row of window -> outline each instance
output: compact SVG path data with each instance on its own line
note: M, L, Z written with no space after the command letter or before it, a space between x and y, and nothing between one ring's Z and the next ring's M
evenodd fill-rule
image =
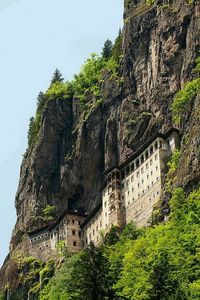
M48 233L44 233L46 234L43 234L39 236L32 238L31 241L32 242L43 239L47 237L48 237Z
M46 248L49 248L49 245L47 244L42 247L41 245L39 246L38 247L39 250L42 250Z
M152 184L147 186L147 190L146 191L150 190L151 186L155 185L154 184L154 181L153 181L150 183ZM126 195L122 195L122 200L125 200L126 199ZM143 196L145 194L145 190L143 190L142 193ZM139 194L138 192L138 199L141 195L140 192ZM130 191L128 191L128 197L130 195ZM157 177L156 180L159 181L159 177ZM140 183L138 183L138 187L140 187ZM134 192L134 188L132 188L132 192Z
M75 225L75 224L80 226L81 225L81 221L80 220L76 220L72 219L73 220L66 219L68 220L64 219L60 224L61 225L67 224L71 224Z
M146 176L148 180L149 178L149 176L154 176L152 175L154 174L152 169L150 172L150 175L148 173ZM130 183L130 182L129 178L126 182L126 186L128 187ZM121 186L122 190L123 189L125 188L125 184L124 182ZM137 175L137 178L141 177L140 176L139 172ZM131 182L133 182L133 175L131 178ZM156 171L158 171L158 166L156 166ZM144 182L143 178L142 181Z
M72 234L73 236L77 235L78 232L78 236L81 237L81 231L79 230L80 231L72 230Z
M160 142L160 146L158 147L158 142L156 142L155 145L155 147L151 146L149 150L150 151L146 150L145 154L142 154L140 158L136 159L135 163L134 161L130 166L128 166L123 170L122 171L121 175L121 179L123 179L129 175L132 172L141 166L154 152L155 151L159 148L162 148L163 146L163 142ZM158 155L156 153L155 158L156 161L158 159ZM150 160L150 165L154 164L153 163L153 159ZM149 166L147 162L146 167L147 169Z

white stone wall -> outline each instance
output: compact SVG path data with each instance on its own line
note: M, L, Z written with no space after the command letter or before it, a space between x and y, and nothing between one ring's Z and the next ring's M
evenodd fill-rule
M165 165L163 161L163 154L168 150L164 150L165 145L162 144L163 149L154 147L152 153L149 152L148 158L141 161L142 154L144 156L145 152L141 154L139 158L140 160L139 166L126 177L122 180L121 193L122 200L124 212L125 223L132 221L138 226L143 226L148 225L154 206L158 201L160 197L162 187L162 183L163 169ZM157 141L159 146L160 139L158 139ZM154 144L150 145L149 150ZM138 160L136 158L135 162Z
M83 246L85 247L91 243L89 242L93 242L96 246L97 245L100 243L101 239L101 235L103 234L104 230L103 217L102 212L102 208L99 209L99 210L84 227L82 231L83 233L83 239L82 237L83 242Z

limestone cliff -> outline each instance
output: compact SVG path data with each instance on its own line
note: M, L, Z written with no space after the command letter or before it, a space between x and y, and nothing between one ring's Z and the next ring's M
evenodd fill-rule
M195 75L192 71L200 49L200 5L197 0L193 5L188 5L186 1L177 0L171 1L170 5L162 5L163 1L158 0L156 5L135 7L133 1L126 1L124 17L125 21L123 32L123 63L120 68L123 75L123 82L118 82L107 74L101 86L101 96L103 100L101 104L91 109L87 116L81 112L78 102L74 99L73 104L57 100L49 102L42 116L42 125L38 140L33 149L28 149L22 163L19 185L16 197L17 221L13 234L11 245L12 250L16 249L23 249L23 235L27 230L32 229L40 225L35 219L49 203L55 205L58 215L68 206L72 208L85 208L89 213L101 199L99 188L104 177L104 171L122 162L129 156L156 130L164 131L173 125L170 108L174 95L181 87L183 83L193 78ZM200 98L199 94L191 103L183 119L181 127L182 141L187 137L187 143L181 143L182 156L176 175L175 185L180 185L190 189L199 184L200 152L200 127L199 104ZM1 272L0 287L9 277L8 267L9 259Z

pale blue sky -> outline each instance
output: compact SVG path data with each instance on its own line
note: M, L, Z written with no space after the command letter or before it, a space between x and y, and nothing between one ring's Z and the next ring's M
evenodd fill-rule
M1 145L0 150L0 266L8 251L8 245L13 227L16 220L14 204L15 195L19 178L19 170L23 154L27 144L27 133L29 118L34 115L38 91L47 89L53 72L58 67L61 71L66 80L70 80L74 73L78 72L82 64L92 51L100 54L104 41L108 38L114 40L122 24L123 6L123 0L32 0L0 0L0 107L1 111L0 124Z

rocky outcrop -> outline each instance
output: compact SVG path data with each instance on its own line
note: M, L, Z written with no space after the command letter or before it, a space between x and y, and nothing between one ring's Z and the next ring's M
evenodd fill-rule
M11 245L12 251L19 247L23 251L23 234L28 230L40 226L42 221L38 218L47 204L55 205L58 216L65 207L76 208L83 208L88 212L92 210L100 200L101 194L99 189L104 177L104 171L122 162L127 158L156 130L164 131L173 125L170 108L174 95L181 87L183 83L189 80L194 76L192 72L200 47L200 4L187 5L185 1L173 0L169 6L162 5L162 1L157 1L156 5L149 7L140 5L139 9L131 5L125 7L125 23L123 31L123 63L122 68L123 82L115 80L107 74L101 88L102 103L94 105L87 114L83 114L75 98L70 102L58 100L48 102L42 117L42 125L37 142L33 149L28 149L22 164L18 191L16 197L17 221L13 234ZM182 127L182 157L177 171L175 185L181 185L188 189L199 184L199 169L200 165L199 146L199 97L196 97L188 108L187 113L184 117ZM0 275L3 279L6 268Z

